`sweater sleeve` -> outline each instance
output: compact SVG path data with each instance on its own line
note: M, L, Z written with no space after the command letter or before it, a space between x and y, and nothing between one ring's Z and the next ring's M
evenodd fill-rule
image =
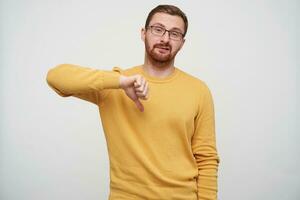
M198 187L198 200L217 200L217 190L218 192L217 177L218 167L220 160L218 156L216 145L215 130L214 108L212 96L208 88L205 84L202 92L201 99L199 103L199 108L198 113L194 120L195 120L195 125L194 134L192 140L192 149L198 168L197 189Z
M49 86L58 94L63 97L73 96L93 103L97 105L101 104L102 100L106 96L108 91L105 89L116 89L120 88L119 82L120 72L120 68L114 67L112 71L104 70L94 69L77 65L69 64L61 64L52 68L48 71L46 80Z

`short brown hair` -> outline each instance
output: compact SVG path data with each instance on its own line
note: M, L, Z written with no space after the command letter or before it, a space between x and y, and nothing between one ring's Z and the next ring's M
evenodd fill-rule
M177 7L173 5L158 5L158 6L152 9L148 15L147 20L146 18L145 28L147 28L154 14L161 12L164 13L181 17L183 20L185 25L184 36L186 35L188 27L188 20L184 12L183 12Z

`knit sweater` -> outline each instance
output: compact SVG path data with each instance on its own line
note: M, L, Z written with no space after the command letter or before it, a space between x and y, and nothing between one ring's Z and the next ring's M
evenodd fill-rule
M109 156L110 176L110 189L109 200L217 200L217 173L220 160L216 149L214 106L211 92L205 82L177 68L167 77L161 78L150 76L141 65L125 69L114 67L110 70L103 70L71 64L60 64L50 69L47 74L47 83L56 93L63 97L73 96L90 102L96 105L99 110L101 121L105 136ZM125 76L140 74L147 80L149 89L149 99L141 101L144 107L144 112L140 111L133 102L120 87L119 79L121 74Z

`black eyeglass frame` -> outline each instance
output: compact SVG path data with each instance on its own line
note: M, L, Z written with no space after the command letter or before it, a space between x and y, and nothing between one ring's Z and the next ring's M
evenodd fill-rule
M184 34L178 31L170 30L168 30L163 27L154 25L151 25L146 28L148 29L150 28L151 33L157 36L161 36L160 37L164 36L167 31L169 34L169 38L176 41L180 41L180 40L184 39ZM163 30L162 34L155 33L153 30L155 30L152 28L159 28ZM181 37L177 39L175 37L175 39L170 36L173 35L169 33L176 33L181 35Z

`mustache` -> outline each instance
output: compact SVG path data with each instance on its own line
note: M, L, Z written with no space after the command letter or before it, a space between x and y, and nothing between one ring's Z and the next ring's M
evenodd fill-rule
M154 48L167 48L171 50L171 46L168 44L156 44L155 43Z

